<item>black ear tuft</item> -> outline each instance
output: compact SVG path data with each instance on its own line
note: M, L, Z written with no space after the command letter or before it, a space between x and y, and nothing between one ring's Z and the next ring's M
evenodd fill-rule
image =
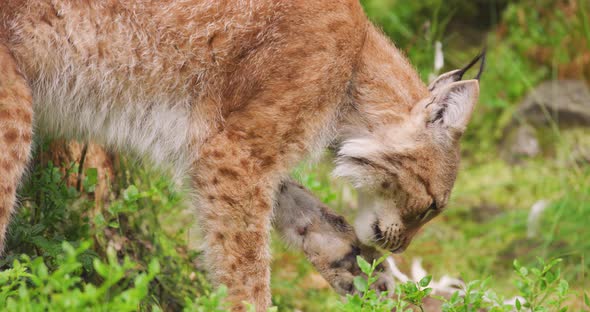
M479 70L477 76L474 78L479 81L482 74L485 68L485 64L486 58L487 47L484 47L480 55L481 55L481 61Z
M460 70L459 71L459 79L462 79L463 75L474 65L479 61L481 60L480 67L477 76L473 79L479 80L481 75L483 72L485 66L485 62L486 54L487 47L484 47L480 53L468 64Z
M465 73L470 69L479 61L481 61L479 70L477 76L473 79L479 80L485 66L486 49L485 46L480 54L479 54L464 67L461 69L450 71L439 76L433 81L429 84L428 89L430 92L434 92L435 90L439 90L452 83L457 82L462 80Z

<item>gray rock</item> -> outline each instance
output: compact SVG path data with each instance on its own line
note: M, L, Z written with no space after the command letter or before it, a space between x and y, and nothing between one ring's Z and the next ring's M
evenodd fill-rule
M528 94L524 100L517 108L513 118L504 130L501 153L502 157L510 163L519 163L521 160L539 155L541 151L536 129L556 126L562 129L574 127L590 127L590 89L584 81L570 80L556 80L543 82Z
M523 121L536 126L541 125L545 125L551 122L555 122L561 127L576 126L580 125L585 126L590 126L590 90L584 81L572 80L557 80L543 82L531 92L519 106L515 115L515 121Z

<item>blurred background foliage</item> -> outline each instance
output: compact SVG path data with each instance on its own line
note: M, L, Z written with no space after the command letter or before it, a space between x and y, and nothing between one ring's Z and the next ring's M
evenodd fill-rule
M464 137L462 167L448 210L425 228L405 254L394 257L403 270L408 270L412 259L421 258L427 271L436 278L446 274L469 281L489 278L488 286L504 296L512 297L516 290L513 259L529 265L538 257L546 259L563 258L562 273L569 281L572 291L566 302L574 310L589 309L583 304L582 291L589 288L590 244L590 137L588 126L572 126L554 121L533 128L533 135L541 148L533 155L511 157L507 134L513 125L521 123L515 114L528 94L543 81L578 80L587 85L590 80L590 0L524 0L520 1L486 0L362 0L368 15L410 59L425 81L445 71L462 67L486 45L488 51L487 66L481 81L481 97L472 121ZM112 195L105 207L97 210L93 196L98 174L90 168L80 171L77 164L57 164L61 169L46 161L38 160L20 194L21 206L11 225L8 241L8 256L0 260L0 268L13 274L24 267L17 260L34 272L57 272L71 261L79 261L67 275L78 278L70 288L32 287L28 281L0 288L0 302L42 301L65 296L73 289L84 289L86 301L79 301L68 307L90 307L109 302L114 310L192 310L213 311L219 308L223 290L212 293L201 271L197 238L187 216L187 198L180 189L160 173L135 165L123 157L117 160L118 175L112 179ZM299 252L291 250L273 237L273 301L280 311L336 311L340 300ZM356 194L348 184L330 177L330 154L317 163L300 165L292 174L328 204L351 220L357 210ZM543 204L545 208L534 223L536 229L531 236L531 206ZM81 188L67 184L69 174L84 171ZM442 45L444 68L433 67L437 42ZM124 291L134 289L139 301L126 301ZM126 272L117 278L109 278L105 271ZM36 151L40 155L49 144L43 142ZM89 284L106 289L102 292L93 291ZM126 264L117 264L112 255L121 260L127 258ZM19 289L30 289L25 296ZM22 259L23 252L32 260ZM72 246L64 247L63 240Z

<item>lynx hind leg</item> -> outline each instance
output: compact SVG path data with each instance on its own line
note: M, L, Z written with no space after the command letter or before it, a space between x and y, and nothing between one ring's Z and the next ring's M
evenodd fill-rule
M26 164L29 157L32 137L32 100L29 88L26 81L19 71L16 63L9 50L0 43L0 254L2 253L7 229L10 220L10 216L14 208L16 199L16 189L25 169Z
M342 217L334 213L310 192L300 185L288 179L281 186L274 212L274 225L288 243L302 250L307 258L336 291L341 294L355 293L353 280L355 276L363 275L357 263L358 254L370 263L383 255L372 247L362 245L357 238L351 225ZM378 290L383 291L394 287L392 275L385 262L378 266L378 280L373 286Z

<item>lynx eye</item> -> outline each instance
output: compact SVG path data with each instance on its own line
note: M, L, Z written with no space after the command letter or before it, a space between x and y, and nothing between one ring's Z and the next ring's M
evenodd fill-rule
M430 206L429 206L428 210L436 210L438 209L437 205L435 201L434 200Z
M421 222L427 219L430 215L432 213L438 209L436 202L432 202L428 209L419 215L418 218L420 221Z

